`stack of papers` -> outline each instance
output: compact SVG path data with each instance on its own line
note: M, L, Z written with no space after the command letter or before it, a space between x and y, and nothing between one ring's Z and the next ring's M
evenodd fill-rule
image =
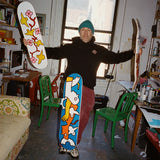
M153 128L160 128L160 114L155 112L154 113L146 109L142 108L139 109L142 111L142 112L150 127Z
M20 77L24 78L28 77L28 73L23 73L25 74L21 74Z

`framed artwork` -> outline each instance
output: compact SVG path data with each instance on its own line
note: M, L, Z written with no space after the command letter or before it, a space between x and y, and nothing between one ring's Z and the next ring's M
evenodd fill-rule
M38 13L35 15L37 15L37 19L39 24L40 30L42 35L45 35L45 31L46 19L46 14L42 14Z

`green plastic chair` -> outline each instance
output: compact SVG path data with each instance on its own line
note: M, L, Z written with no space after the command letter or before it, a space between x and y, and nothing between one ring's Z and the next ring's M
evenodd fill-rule
M53 98L52 92L52 88L50 78L48 75L44 75L46 76L41 76L39 79L40 93L41 105L41 109L40 118L38 123L38 127L40 127L42 119L44 108L44 106L48 106L47 119L47 120L49 119L49 115L50 113L51 107L56 107L56 108L60 107L61 99L59 98Z
M114 148L114 139L116 123L117 121L126 120L125 125L125 142L127 142L128 127L128 123L132 108L133 108L134 102L137 98L138 94L134 92L132 93L124 93L121 98L116 109L109 107L105 108L97 109L95 115L93 127L92 136L93 137L95 136L95 132L97 120L98 116L102 116L106 120L104 130L105 134L107 129L108 123L108 121L112 121L113 122L112 127L111 143L111 147Z

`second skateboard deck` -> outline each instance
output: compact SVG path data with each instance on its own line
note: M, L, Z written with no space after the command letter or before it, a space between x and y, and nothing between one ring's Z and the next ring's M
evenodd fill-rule
M47 58L46 53L41 34L40 29L35 11L31 3L26 1L19 3L17 10L17 13L21 28L22 32L24 37L28 42L27 48L29 56L29 60L33 67L37 68L38 69L42 69L46 67L47 65Z

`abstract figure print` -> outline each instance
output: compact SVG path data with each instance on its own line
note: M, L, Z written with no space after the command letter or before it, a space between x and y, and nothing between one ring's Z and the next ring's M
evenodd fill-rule
M82 79L80 75L75 73L70 75L69 75L66 80L64 86L63 98L62 103L62 107L60 124L59 137L59 141L62 147L63 147L68 150L70 150L74 149L77 143L78 131L79 127L80 115L81 102L82 92Z

